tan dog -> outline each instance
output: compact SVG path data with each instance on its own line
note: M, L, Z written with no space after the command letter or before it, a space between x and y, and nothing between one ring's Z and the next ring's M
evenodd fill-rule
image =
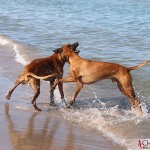
M130 71L141 67L150 62L150 60L147 61L137 66L127 68L121 65L113 63L107 62L98 62L84 59L74 53L73 52L71 49L71 45L66 45L60 49L60 52L65 54L69 64L70 64L70 76L66 78L60 79L57 81L55 83L52 90L57 86L55 85L65 82L76 82L77 84L77 88L74 93L68 106L68 109L75 101L75 99L80 91L84 84L91 84L98 81L99 80L107 79L111 79L113 82L117 82L118 87L121 92L128 98L132 106L132 109L134 109L135 105L138 107L140 113L142 113L142 108L141 110L140 102L137 98L134 91L132 84L132 77L130 73Z
M59 54L59 49L55 49L57 50L54 50L54 54L51 56L44 58L36 59L34 60L24 68L23 72L21 73L16 81L14 86L8 93L6 97L8 99L10 99L11 95L15 89L19 84L24 84L29 83L32 88L34 91L34 95L32 99L32 103L35 109L39 111L42 110L38 108L36 104L36 100L38 97L40 93L40 79L42 79L50 82L50 87L52 88L53 85L56 78L58 79L63 77L63 67L66 61L66 58L62 56L60 52ZM63 87L62 83L59 83L58 86L62 101L64 101L65 103L64 96ZM73 51L74 52L78 54L80 52L75 49L78 45L78 43L75 43L70 46ZM54 95L53 91L50 91L50 104L54 104Z

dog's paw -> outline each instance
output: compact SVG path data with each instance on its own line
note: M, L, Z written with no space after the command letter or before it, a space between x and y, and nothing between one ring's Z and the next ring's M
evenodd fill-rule
M7 94L5 98L9 100L10 99L10 95L8 93L8 96Z
M41 109L39 108L35 109L38 111L41 111Z
M72 105L68 104L67 108L72 108Z

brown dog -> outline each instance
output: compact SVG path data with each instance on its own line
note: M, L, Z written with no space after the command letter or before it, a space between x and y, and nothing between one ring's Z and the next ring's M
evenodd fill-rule
M141 110L140 102L137 98L134 91L132 84L132 77L130 73L130 71L141 67L150 62L150 60L147 61L137 66L127 68L121 65L113 63L105 62L98 62L84 59L74 53L73 52L71 49L71 45L66 45L60 49L60 53L64 53L67 60L70 65L70 75L69 77L60 79L56 81L54 85L52 90L57 86L55 85L65 82L76 82L77 84L77 88L71 99L70 104L69 102L68 108L72 106L72 105L75 101L75 99L80 91L84 84L91 84L98 81L99 80L107 79L111 79L113 82L117 82L118 87L121 92L128 98L132 106L132 109L134 109L135 105L138 107L140 113L142 113L142 108Z
M32 103L35 109L39 111L42 110L38 108L36 104L36 100L38 97L40 93L40 79L43 79L50 82L50 87L52 88L53 85L56 78L58 79L63 77L63 67L66 61L66 59L60 52L59 54L59 49L55 49L57 50L54 50L54 54L51 56L44 58L36 59L34 60L24 68L23 72L21 73L15 83L15 85L8 93L6 97L8 99L10 99L11 95L16 87L20 84L24 84L29 83L32 88L34 91L34 95L32 101ZM59 83L58 86L62 101L64 101L65 103L64 96L64 95L62 83ZM78 54L80 52L75 49L78 45L78 43L74 43L69 47L73 50L72 51ZM54 104L54 95L53 91L50 91L50 104Z

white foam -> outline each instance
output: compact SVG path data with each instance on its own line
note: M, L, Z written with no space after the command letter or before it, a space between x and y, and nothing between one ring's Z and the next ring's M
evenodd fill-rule
M147 115L148 113L148 106L146 104L142 102L141 105L142 110L144 115Z
M9 45L11 50L12 48L15 52L16 53L15 60L23 65L27 65L29 63L25 58L25 56L21 54L21 49L23 49L23 47L21 45L17 44L18 43L2 35L0 35L0 45L4 45L2 46Z
M21 55L17 44L14 44L13 49L16 53L15 60L23 65L27 65L28 63L25 58L24 55Z
M140 116L137 110L134 112L130 110L124 110L119 108L118 105L115 106L108 109L89 108L85 109L74 109L68 110L61 108L63 109L60 109L62 116L65 119L77 124L87 129L92 129L100 131L103 135L105 137L112 141L113 143L124 146L129 150L130 150L130 148L134 147L136 143L130 143L131 140L137 138L139 137L129 137L132 139L129 139L128 135L125 130L126 126L129 130L127 132L132 132L132 129L138 125L139 127L143 122L144 120L150 117L150 116ZM142 109L143 107L145 105L142 105Z
M0 35L0 45L3 45L1 46L11 44L11 40L10 39L5 37L6 36Z
M1 37L0 41L0 45L7 45L9 43L6 39L2 39Z

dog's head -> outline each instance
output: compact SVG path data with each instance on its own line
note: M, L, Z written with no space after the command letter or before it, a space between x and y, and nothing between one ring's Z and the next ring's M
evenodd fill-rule
M77 48L79 44L77 42L73 44L67 44L61 47L62 48L58 48L52 51L55 53L56 53L60 54L61 58L66 61L67 61L70 54L73 53L77 54L81 51L75 49Z

